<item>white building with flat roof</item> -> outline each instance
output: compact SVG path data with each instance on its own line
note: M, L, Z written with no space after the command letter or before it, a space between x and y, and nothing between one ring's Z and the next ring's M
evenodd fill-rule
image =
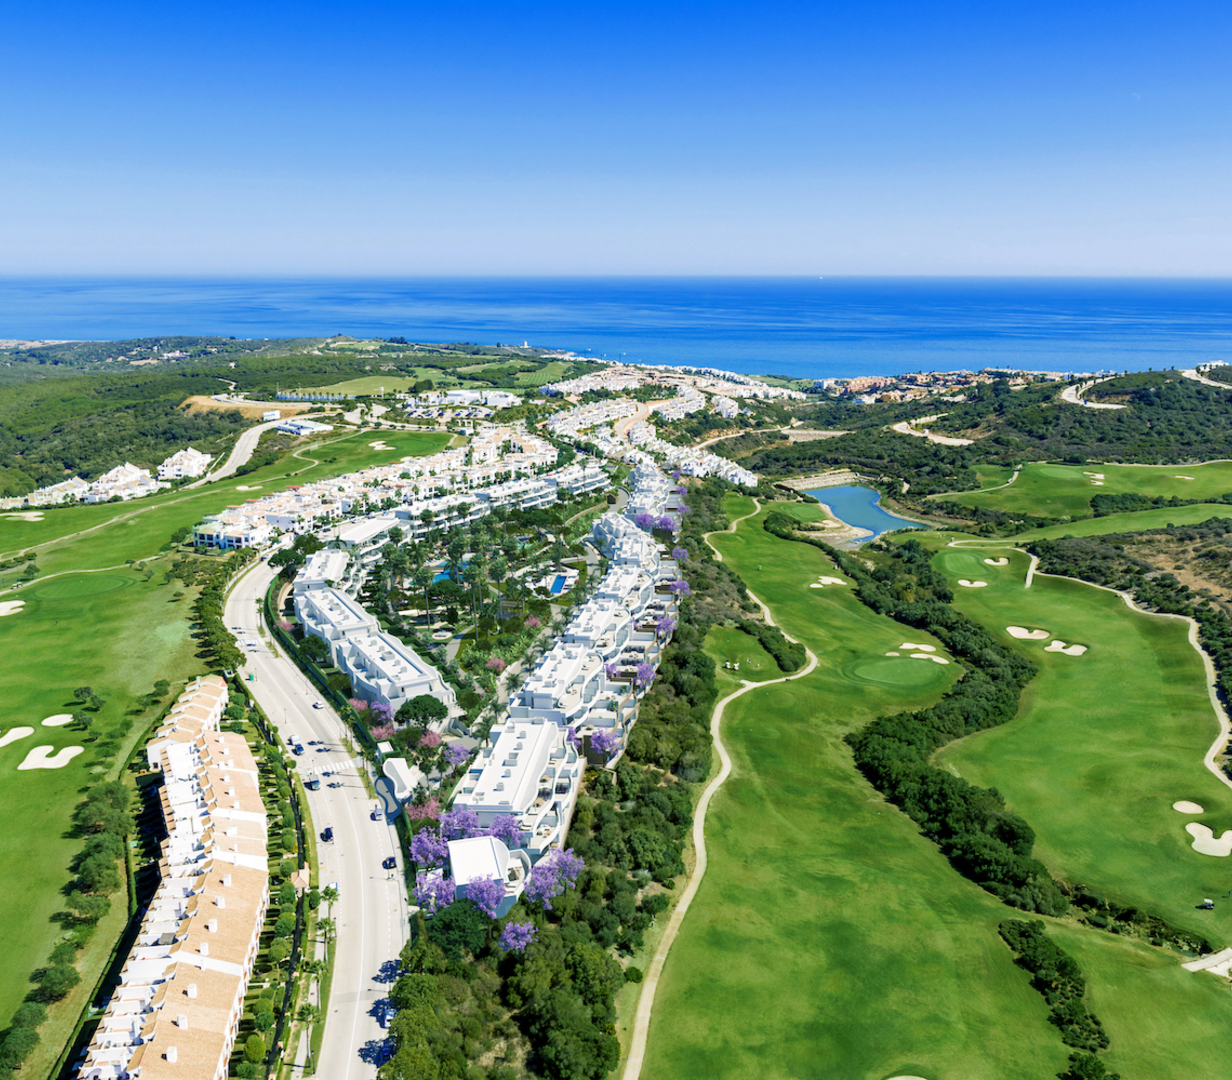
M514 719L545 718L562 727L583 723L592 706L607 689L603 663L599 655L582 645L573 645L558 641L538 662L530 676L510 704L510 714Z
M466 899L468 883L475 880L496 879L505 885L505 896L497 910L496 917L507 915L524 890L532 863L524 850L511 851L499 840L493 837L485 836L448 842L450 872L455 884L455 898Z
M487 746L483 747L454 791L454 806L473 809L482 827L489 827L498 817L515 816L522 828L522 846L535 862L554 845L563 847L579 793L585 763L567 737L566 730L541 717L521 720L508 719L492 728Z
M298 571L294 583L294 593L298 597L301 593L335 587L334 583L343 581L346 576L349 559L347 552L331 548L325 548L311 554Z
M350 677L357 696L366 700L384 702L396 710L406 701L419 695L431 695L451 709L456 708L456 694L452 687L444 683L437 668L423 660L415 651L392 635L380 631L343 637L334 648L335 665Z
M333 663L339 667L338 650L342 643L350 638L371 634L380 630L377 621L357 600L331 587L306 589L295 594L295 612L305 633L321 637L330 648Z

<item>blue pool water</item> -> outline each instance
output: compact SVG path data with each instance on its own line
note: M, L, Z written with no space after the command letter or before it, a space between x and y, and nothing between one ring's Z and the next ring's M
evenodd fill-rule
M873 531L873 535L858 542L864 543L892 530L908 528L916 529L925 527L916 523L889 513L880 507L880 492L861 486L847 485L814 490L807 493L826 505L837 518L849 525Z
M554 581L550 588L550 593L554 595L559 594L563 591L564 584L566 579L565 575L558 575Z

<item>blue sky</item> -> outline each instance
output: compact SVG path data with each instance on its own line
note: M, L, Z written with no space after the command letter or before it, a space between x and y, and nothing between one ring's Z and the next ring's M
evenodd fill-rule
M1232 275L1232 4L1216 3L751 3L222 3L181 5L163 3L11 5L0 49L0 274L1023 274Z

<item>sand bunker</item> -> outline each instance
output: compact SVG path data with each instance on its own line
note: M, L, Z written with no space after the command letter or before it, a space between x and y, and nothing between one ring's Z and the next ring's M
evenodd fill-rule
M897 657L901 655L899 651L891 651L883 654L888 657Z
M370 447L379 451L391 451L395 448L381 440L368 443Z
M1175 475L1174 478L1185 480L1192 480L1195 478L1191 476Z
M34 727L15 727L6 732L0 739L0 747L2 747L34 733Z
M911 654L911 658L929 660L942 665L949 665L948 659L929 653L916 652Z
M1172 808L1176 811L1185 814L1200 814L1204 812L1202 805L1186 800L1181 800L1172 804Z
M2 517L33 522L44 520L44 513L40 511L34 511L30 512L21 512L2 515Z
M997 567L1008 565L1009 561L1008 558L1003 557L995 559L989 558L984 559L985 564Z
M819 589L824 588L824 585L818 582L814 582L809 585L810 588Z
M844 579L831 576L820 576L818 580L821 585L846 585L847 583Z
M988 583L982 580L977 580L959 579L958 584L964 587L975 588L986 587Z
M919 652L937 652L936 647L926 644L921 644L904 642L900 646L901 649Z
M247 491L260 490L263 485L247 486L249 485L238 485L235 490L238 491Z
M1096 480L1105 480L1105 474L1087 471L1083 474Z
M1091 483L1094 486L1104 486L1104 481L1098 480L1092 480Z
M1043 651L1053 653L1060 653L1071 656L1079 656L1086 652L1088 647L1084 645L1077 644L1069 645L1065 642L1059 639L1054 639Z
M1194 960L1186 962L1181 965L1184 969L1193 972L1204 971L1219 976L1227 976L1232 965L1232 948L1227 948L1218 952L1212 953Z
M17 767L19 771L38 769L54 769L63 768L75 757L85 752L83 747L79 746L62 748L58 753L52 753L54 746L40 746L31 750L24 761Z
M11 601L0 601L0 617L10 615L19 612L25 605L25 600L13 600Z
M1014 638L1022 640L1045 640L1051 636L1051 632L1047 630L1041 629L1032 630L1019 626L1008 626L1006 629L1007 633Z
M1213 832L1208 826L1195 822L1191 822L1185 826L1185 830L1194 838L1192 844L1193 849L1203 854L1218 857L1226 857L1232 854L1232 830L1226 831L1218 838L1214 836Z
M72 714L56 714L45 719L41 722L42 726L53 727L57 727L64 726L72 722L73 718Z

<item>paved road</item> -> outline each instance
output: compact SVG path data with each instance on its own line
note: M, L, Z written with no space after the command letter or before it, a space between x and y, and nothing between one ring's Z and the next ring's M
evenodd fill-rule
M337 881L339 898L331 913L337 924L337 965L326 1011L327 1021L317 1075L332 1080L362 1080L376 1076L377 1050L387 1035L376 1020L377 1005L387 997L399 954L408 937L408 908L395 829L369 817L374 805L357 770L366 767L362 759L352 757L346 747L344 725L330 707L312 708L322 698L290 659L275 655L257 632L261 619L259 603L276 571L260 562L237 582L228 600L224 617L250 658L243 674L255 673L255 682L245 684L289 743L299 738L308 752L293 760L303 778L329 770L318 791L308 793L309 806L318 834L327 826L334 828L334 842L318 844L321 886ZM391 855L399 859L398 870L382 870L382 861ZM326 750L307 744L320 739Z
M242 432L226 461L221 467L186 487L193 488L230 476L250 460L256 449L261 435L266 431L276 427L280 421L271 421L257 425Z

